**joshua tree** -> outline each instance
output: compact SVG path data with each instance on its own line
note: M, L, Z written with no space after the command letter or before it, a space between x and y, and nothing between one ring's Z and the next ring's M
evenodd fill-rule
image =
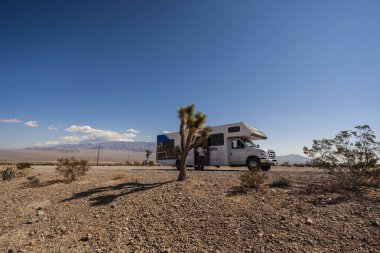
M192 104L185 107L180 107L177 111L180 122L180 134L181 138L180 149L180 161L181 163L179 176L177 181L182 181L186 180L186 159L190 150L198 146L205 140L209 137L210 133L213 130L209 127L204 127L207 118L204 114L199 112L195 113L195 106Z
M152 153L152 150L147 149L145 150L146 154L146 165L148 165L148 161L149 157Z

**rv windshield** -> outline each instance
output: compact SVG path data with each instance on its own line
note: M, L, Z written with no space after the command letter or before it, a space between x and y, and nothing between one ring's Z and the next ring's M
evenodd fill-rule
M246 138L241 138L241 140L248 146L246 147L250 147L257 148L258 146L258 145L253 143L252 141Z

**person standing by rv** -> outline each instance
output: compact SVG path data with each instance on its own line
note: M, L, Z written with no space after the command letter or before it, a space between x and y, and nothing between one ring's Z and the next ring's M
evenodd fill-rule
M198 169L200 170L204 170L205 155L205 151L206 152L204 147L203 146L199 146L197 149L198 155Z

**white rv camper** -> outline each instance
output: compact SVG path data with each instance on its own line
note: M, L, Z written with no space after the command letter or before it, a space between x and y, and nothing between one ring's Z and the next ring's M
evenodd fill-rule
M259 147L255 142L257 140L263 140L268 138L262 131L241 122L239 123L217 126L212 127L212 131L209 139L203 144L207 149L205 160L205 165L220 166L248 166L249 169L261 169L266 171L270 169L272 165L277 163L274 150L266 150ZM163 134L157 136L157 151L156 158L158 163L165 165L171 165L179 168L180 164L178 153L176 150L180 145L180 136L179 132ZM187 166L197 166L197 155L194 150L190 150L187 160Z

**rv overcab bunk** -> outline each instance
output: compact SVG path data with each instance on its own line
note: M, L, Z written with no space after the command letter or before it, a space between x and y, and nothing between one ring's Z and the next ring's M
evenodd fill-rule
M205 160L205 165L218 166L246 166L250 169L261 169L265 171L269 170L272 165L276 165L277 162L274 150L266 149L262 149L259 145L255 143L258 140L264 140L268 137L261 131L244 123L237 123L233 124L223 125L212 127L212 131L209 139L203 143L207 150ZM173 133L161 134L157 136L157 147L156 159L159 164L175 166L179 169L180 163L178 153L178 149L180 145L180 135L178 131ZM187 159L187 166L197 166L197 155L194 150L190 150Z

